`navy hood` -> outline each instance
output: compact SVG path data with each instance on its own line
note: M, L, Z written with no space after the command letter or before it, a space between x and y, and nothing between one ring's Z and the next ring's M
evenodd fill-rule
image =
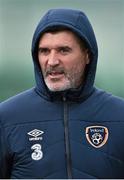
M71 98L72 99L84 99L90 95L93 91L93 86L96 70L98 51L97 44L93 29L88 19L85 14L81 11L80 10L66 9L51 9L43 16L38 25L34 33L33 39L32 42L32 54L34 65L35 76L36 82L36 89L39 94L47 98L52 98L57 97L58 93L60 96L61 92L50 92L46 86L42 75L41 69L38 62L38 46L39 40L43 33L48 30L52 27L63 26L68 28L77 34L83 40L84 40L89 48L92 55L90 60L90 64L88 66L87 73L85 81L80 89L72 90L68 90L65 92L67 96Z

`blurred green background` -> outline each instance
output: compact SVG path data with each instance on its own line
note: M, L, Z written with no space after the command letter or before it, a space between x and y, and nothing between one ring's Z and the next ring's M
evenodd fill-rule
M124 97L124 0L59 0L0 0L0 102L14 95L35 85L32 59L30 50L31 46L32 37L35 29L41 17L48 9L53 8L64 8L62 7L70 8L74 8L82 10L86 13L90 20L93 26L96 36L98 44L99 50L99 58L98 63L95 83L98 87L108 91L114 94L119 96Z

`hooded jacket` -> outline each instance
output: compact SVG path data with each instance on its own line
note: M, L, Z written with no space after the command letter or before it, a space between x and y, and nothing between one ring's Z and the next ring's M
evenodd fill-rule
M85 14L81 11L69 9L52 9L46 13L39 23L35 31L32 43L32 54L34 66L36 82L36 87L33 88L11 98L5 101L0 104L0 178L33 179L69 179L67 178L84 179L96 178L109 179L124 178L124 142L123 138L124 130L124 101L120 98L114 96L94 87L94 81L96 69L98 52L95 36L91 25ZM92 53L92 58L88 66L86 79L81 88L74 90L71 89L63 92L50 92L45 85L40 67L38 63L37 50L39 39L46 30L56 26L66 26L76 33L86 42Z

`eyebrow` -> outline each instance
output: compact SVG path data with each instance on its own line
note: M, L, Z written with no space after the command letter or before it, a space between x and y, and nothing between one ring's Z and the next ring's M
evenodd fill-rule
M59 46L58 46L54 48L52 49L56 49L59 50L63 49L72 50L72 48L66 45L67 46L61 45ZM39 48L38 46L38 51L43 50L51 49L53 48L49 48L51 47L44 46L40 46Z
M71 50L72 48L68 46L66 46L62 45L64 46L60 46L56 49L64 49Z
M42 50L49 49L48 47L38 47L38 51Z

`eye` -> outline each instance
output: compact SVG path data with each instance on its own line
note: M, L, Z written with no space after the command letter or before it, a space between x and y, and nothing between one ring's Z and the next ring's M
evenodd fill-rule
M50 51L48 48L39 48L38 52L40 53L38 54L48 55Z
M68 54L69 52L70 54L71 48L67 47L60 47L59 50L60 53L64 55Z

